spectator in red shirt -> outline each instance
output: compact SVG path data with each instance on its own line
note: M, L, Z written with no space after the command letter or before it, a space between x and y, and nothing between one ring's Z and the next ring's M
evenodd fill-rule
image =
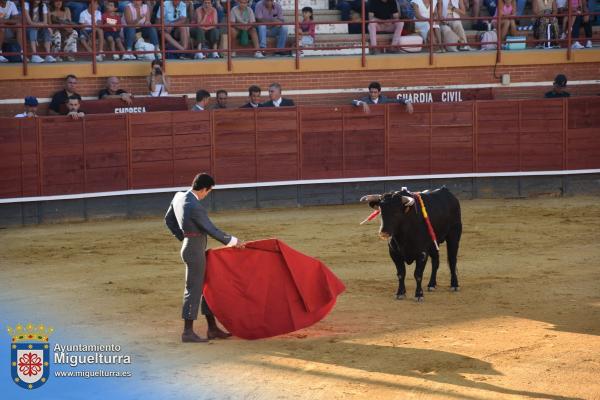
M102 25L110 25L111 27L103 27L104 37L108 44L111 52L115 52L115 45L120 52L125 52L125 50L122 39L121 39L119 22L122 17L116 12L117 8L115 2L111 1L105 3L105 11L102 15ZM113 60L119 60L120 58L119 54L112 54Z

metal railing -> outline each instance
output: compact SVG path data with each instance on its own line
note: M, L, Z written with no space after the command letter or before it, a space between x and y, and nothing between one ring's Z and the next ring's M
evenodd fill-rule
M359 44L361 51L361 66L367 69L367 49L384 49L420 47L426 48L429 55L429 64L432 66L436 50L446 46L479 46L487 44L496 44L496 62L500 62L506 41L499 34L495 43L478 40L461 43L434 43L434 29L429 29L428 43L424 44L381 45L371 46L367 41L367 27L368 21L365 17L367 11L366 0L362 0L361 9L361 43L344 45L337 44L326 46L300 46L299 37L300 28L299 7L299 0L295 0L294 22L257 22L249 24L232 23L230 19L231 11L231 0L226 1L226 21L214 25L227 35L227 49L217 49L220 54L225 53L228 71L232 70L233 54L258 51L271 52L292 51L295 58L295 68L300 69L301 50L330 50L357 49ZM130 27L156 29L160 39L160 50L150 51L127 50L123 51L107 51L97 48L96 29L115 28L114 25L98 24L93 17L91 25L74 24L48 24L34 29L58 28L91 29L91 51L79 51L75 53L63 51L57 52L35 52L39 56L91 56L92 74L97 74L97 55L128 54L138 55L145 54L156 54L165 62L171 53L189 55L212 52L212 49L165 49L165 28L173 28L185 27L189 28L200 27L200 23L192 22L176 25L165 23L165 0L160 0L160 23L137 25L120 24L116 26L121 29ZM249 25L257 26L294 26L293 45L282 48L232 48L233 39L231 33L232 28ZM441 18L431 6L428 19L388 19L384 23L428 22L429 27L450 21L470 21L495 20L497 31L504 20L525 20L541 17L537 15L502 15L502 7L499 6L495 17L472 16L457 18ZM3 56L22 56L22 72L24 76L28 75L29 55L26 29L31 28L26 22L25 13L21 11L19 24L5 24L2 28L15 29L20 37L21 52L4 52ZM569 0L567 13L543 15L550 18L567 17L568 21L565 39L556 38L551 41L566 45L566 59L571 61L573 39L571 34L575 13ZM348 25L359 21L312 21L316 25ZM532 45L550 41L548 39L530 39L511 42ZM578 15L593 17L600 13L585 12ZM21 10L25 10L25 0L19 0ZM95 15L95 9L90 15Z

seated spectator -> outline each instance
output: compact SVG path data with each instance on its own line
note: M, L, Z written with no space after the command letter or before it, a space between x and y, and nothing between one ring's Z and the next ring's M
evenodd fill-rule
M81 29L80 34L80 41L87 52L92 52L91 42L92 38L92 13L94 16L94 23L98 25L102 23L102 16L99 10L97 0L90 0L88 8L82 11L79 17L79 24L90 26ZM104 60L103 50L104 48L104 36L103 31L100 27L95 27L94 35L95 33L97 36L97 52L96 59L99 63Z
M168 96L169 84L169 79L162 69L162 62L159 60L154 60L151 64L151 72L148 78L148 83L151 96L154 97Z
M119 98L129 105L132 103L132 95L126 91L120 88L120 82L118 78L114 76L107 78L106 87L99 91L98 98L101 99L106 99Z
M248 7L248 0L239 0L239 4L231 9L231 13L230 20L232 24L240 24L242 25L231 26L231 33L234 38L238 38L241 45L246 46L249 42L249 37L252 41L253 47L258 50L255 53L255 58L263 58L264 54L257 49L259 49L259 43L256 29L253 25L256 21L254 13L250 7Z
M362 15L362 7L361 0L337 0L336 5L336 9L340 10L340 16L342 21L351 21L355 20L352 16L352 11L359 16ZM358 22L359 23L348 23L348 30L349 34L362 34L362 23Z
M70 97L74 95L81 97L76 91L77 79L75 75L68 75L65 79L65 88L60 91L55 93L52 98L48 111L48 115L59 115L64 111L60 108L65 105Z
M110 52L115 52L116 48L121 52L125 51L121 37L119 24L122 17L116 12L117 6L114 1L107 1L105 4L105 11L102 15L102 24L111 26L102 28L104 32L104 39L107 41ZM119 54L113 54L112 55L113 60L120 60Z
M481 12L481 5L483 4L486 8L488 12L489 17L487 17L485 22L479 20L473 25L473 29L482 31L491 30L491 16L495 15L497 6L496 0L473 0L473 17L479 17Z
M442 0L441 6L443 18L460 18L467 15L463 0ZM444 34L445 27L453 31L458 37L458 42L464 44L457 49L467 51L472 50L467 44L467 40L462 21L458 20L454 20L452 21L444 21L441 25L441 33Z
M561 29L561 34L560 39L562 40L566 39L567 30L568 30L567 26L568 18L567 16L561 16L557 18L559 25ZM556 0L557 14L568 14L568 7L567 0Z
M249 102L240 107L243 108L255 108L262 107L261 103L260 105L261 88L255 85L253 85L248 88L249 96Z
M37 112L38 102L37 98L32 96L27 96L24 100L24 112L20 114L15 115L15 118L22 118L35 117L37 116Z
M180 0L174 0L163 3L165 4L164 16L165 20L165 29L164 33L166 41L177 49L182 50L187 50L189 47L189 28L186 26L180 26L188 23L187 14L187 6ZM157 20L160 21L162 11L158 8ZM179 54L179 58L185 59L187 57L183 54ZM178 37L179 41L175 39Z
M151 24L151 7L147 4L145 4L140 0L129 1L124 10L124 14L122 18L121 23L128 26L124 27L125 40L126 44L126 51L131 52L134 47L137 32L141 32L143 37L147 37L149 41L158 53L160 51L157 31L155 27L144 26ZM122 60L135 60L136 58L133 54L129 53L123 55Z
M63 51L63 38L65 38L64 51L70 53L77 53L78 32L73 27L65 27L63 28L53 28L52 37L52 52L58 53ZM72 25L71 12L69 8L65 6L63 0L53 0L50 4L50 11L49 15L51 24ZM75 61L74 57L70 55L66 57L68 61ZM61 56L55 57L57 61L62 61Z
M79 19L81 12L88 8L88 1L82 0L80 1L66 1L65 5L69 8L71 15L72 22L73 21L79 21Z
M71 118L76 120L84 117L84 112L80 110L81 102L81 97L78 95L73 95L68 98L67 107L67 111L66 115Z
M16 38L21 48L23 48L21 41L21 35L17 32L10 29L8 27L20 23L18 10L14 1L0 0L0 63L7 63L9 60L2 55L2 49L7 39Z
M415 26L416 31L420 34L423 39L423 43L429 43L429 36L430 25L429 21L431 10L431 5L433 1L433 15L434 19L437 18L437 13L436 9L437 5L437 0L412 0L412 4L416 19ZM443 47L441 38L440 27L438 23L434 22L433 25L433 46L440 44L439 52L444 52L445 50Z
M216 104L210 109L226 109L227 107L228 93L226 90L221 89L216 92Z
M592 28L589 15L582 15L589 12L586 0L572 0L571 6L572 10L572 29L571 36L573 40L572 48L575 49L592 48ZM585 36L587 40L585 46L579 42L579 36L581 25L584 28Z
M218 20L217 9L212 6L211 0L204 0L201 7L198 7L194 12L195 17L194 21L197 25L197 28L193 28L192 32L195 36L198 50L208 49L212 49L211 58L220 58L219 54L217 51L220 41L221 35L220 30L217 26ZM203 59L206 55L201 52L195 54L195 59Z
M281 95L281 85L277 83L272 83L269 87L269 96L270 100L266 102L261 105L263 107L291 107L295 106L293 100L284 98Z
M203 111L207 110L209 105L210 99L210 94L208 91L201 89L196 92L196 104L192 107L191 111Z
M553 84L553 90L546 92L544 98L549 98L570 97L570 93L566 92L565 88L567 84L567 77L562 74L558 74L555 78Z
M399 14L396 2L395 0L369 0L368 4L369 14L369 31L370 45L372 48L372 54L376 54L380 50L376 48L377 44L377 31L386 32L393 32L392 46L396 46L399 45L401 35L404 24L403 22L385 22L388 20L399 19Z
M266 22L270 23L279 22L285 22L281 5L273 0L261 0L256 4L255 13L256 20L259 22ZM280 49L284 49L286 45L288 31L288 27L284 25L279 26L273 25L258 25L259 48L263 49L267 47L267 36L277 38L276 48ZM279 52L275 54L283 55L286 52Z
M504 17L511 17L516 15L516 9L514 4L514 0L499 0L498 6L496 9L496 13L493 18L492 23L496 28L498 8L502 12L501 16L501 20L500 29L497 29L500 37L501 41L505 41L508 35L514 36L518 34L515 20L511 18L504 19Z
M533 35L535 39L540 39L545 41L536 45L537 48L553 48L555 42L552 42L557 39L559 34L558 25L558 21L556 17L552 15L557 13L556 2L553 0L533 0L533 14L538 16L535 21Z
M31 63L56 62L55 58L49 54L44 59L37 54L38 34L39 32L43 43L46 54L51 52L51 33L49 28L47 27L49 23L48 10L47 6L39 0L30 0L25 3L25 19L26 25L31 26L26 30L31 50Z
M315 24L313 20L313 9L310 7L304 7L302 10L303 21L299 24L300 30L298 37L299 39L298 47L314 47L316 33L315 35L316 28ZM300 50L300 56L304 55L302 50Z
M396 99L390 99L381 93L381 86L379 82L371 82L368 87L369 95L364 97L359 100L353 100L351 105L358 106L362 106L365 113L369 113L370 111L369 104L380 104L397 103L404 104L407 112L411 114L413 113L413 107L411 101L400 96Z

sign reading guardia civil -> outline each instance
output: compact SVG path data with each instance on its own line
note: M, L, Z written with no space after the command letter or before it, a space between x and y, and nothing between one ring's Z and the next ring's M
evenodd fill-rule
M54 328L48 328L42 324L37 326L30 323L24 327L18 323L15 328L8 327L7 331L11 337L11 370L12 380L19 386L26 389L35 389L47 382L49 376L50 368L49 346L48 338L53 332Z

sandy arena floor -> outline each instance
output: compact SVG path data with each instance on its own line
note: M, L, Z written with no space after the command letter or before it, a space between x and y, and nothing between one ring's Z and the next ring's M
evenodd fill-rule
M122 332L138 332L118 341L126 340L148 367L143 379L173 386L173 393L186 393L182 386L189 386L197 398L268 399L488 399L536 398L553 399L600 399L600 247L597 240L600 223L600 199L580 197L519 200L462 200L464 231L459 254L460 293L450 293L447 265L441 264L437 292L425 294L425 303L395 300L395 270L383 242L376 237L377 224L357 225L370 211L365 205L212 213L213 221L224 230L247 240L276 237L303 252L322 259L348 286L329 317L311 328L274 339L255 341L232 340L194 345L179 343L181 302L184 268L179 257L179 243L171 237L161 219L115 220L0 230L1 300L33 305L22 293L33 288L41 294L35 299L59 311L69 322L84 329L95 329L109 336ZM407 291L414 294L413 266L408 267Z

